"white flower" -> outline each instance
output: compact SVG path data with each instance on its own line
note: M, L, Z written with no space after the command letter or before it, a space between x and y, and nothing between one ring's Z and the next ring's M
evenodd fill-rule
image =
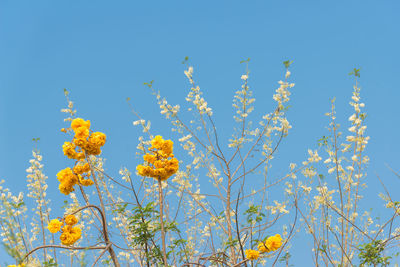
M291 73L288 69L285 75L285 77L286 79L290 77Z

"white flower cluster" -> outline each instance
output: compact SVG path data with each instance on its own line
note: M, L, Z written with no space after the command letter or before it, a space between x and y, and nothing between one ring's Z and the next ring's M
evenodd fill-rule
M13 195L8 188L3 187L4 180L0 180L0 214L1 228L0 235L2 243L6 246L13 249L13 251L18 258L22 258L25 254L27 249L25 241L35 241L30 236L26 228L27 208L24 202L23 196L24 195L20 193L17 197Z
M64 89L64 93L68 103L67 108L61 109L61 112L64 113L68 114L68 117L64 119L65 123L67 121L72 121L77 111L73 109L73 102L69 100L68 96L69 94L68 90Z
M266 209L270 211L272 215L273 214L277 213L286 214L290 212L287 210L286 209L286 203L279 203L278 201L274 200L274 206L267 206Z
M332 196L334 192L335 194L335 190L332 190L328 191L328 187L325 185L323 186L319 186L316 188L319 194L320 195L318 195L314 197L315 201L314 204L316 209L318 209L320 205L333 205L334 203L333 199L332 201Z
M122 176L121 179L126 182L130 182L131 176L131 172L126 168L121 168L119 172L120 175Z
M151 122L149 121L148 120L146 125L146 121L142 119L138 120L137 120L133 122L134 127L135 126L140 125L143 127L143 132L146 133L150 131L151 126Z
M235 96L234 94L233 106L236 110L236 114L238 114L233 117L238 122L242 122L254 109L254 107L250 105L255 102L255 98L252 98L252 91L250 91L250 89L248 85L248 74L244 75L242 75L241 78L244 82L244 83L241 90L236 91Z
M279 81L278 84L280 85L278 89L276 89L276 94L273 95L273 99L278 103L278 106L279 110L283 109L283 103L287 102L290 100L289 96L291 95L290 91L287 89L293 88L295 84L293 83L289 83L286 81Z
M49 216L50 208L48 208L49 200L46 200L47 193L46 191L48 187L46 183L47 177L43 173L43 164L41 164L42 156L38 152L32 151L33 157L34 158L29 161L31 165L26 171L27 173L27 185L29 193L28 192L27 196L34 199L36 203L36 205L34 209L36 214L39 216L44 213Z
M318 155L318 153L315 149L314 153L311 149L308 149L308 153L310 157L308 158L308 162L312 163L313 162L317 163L318 162L323 159Z
M201 93L199 86L194 85L193 74L193 67L189 67L187 71L183 71L188 78L192 86L191 89L186 98L186 101L193 103L197 108L198 112L201 114L207 114L208 116L212 116L212 110L211 108L207 106L207 103L202 96L202 91Z

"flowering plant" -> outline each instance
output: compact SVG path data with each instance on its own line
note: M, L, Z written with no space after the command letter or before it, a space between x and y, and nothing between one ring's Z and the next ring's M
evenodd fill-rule
M119 171L120 178L105 172L102 151L107 139L105 133L93 131L91 121L77 118L73 103L69 98L69 92L65 90L68 106L62 110L67 116L68 127L60 129L73 137L62 145L63 154L74 162L70 166L60 170L56 176L61 197L68 198L60 211L52 212L46 193L48 186L43 172L42 155L36 149L27 172L28 196L35 201L34 214L31 219L22 193L15 197L7 188L0 187L0 224L5 248L17 265L8 266L84 266L88 260L93 266L99 263L117 266L253 266L258 264L272 266L284 261L288 265L295 236L304 227L313 245L313 260L316 265L351 266L358 262L362 264L390 264L390 257L383 255L392 246L398 246L399 229L394 227L400 210L399 205L389 194L382 197L393 214L385 223L375 225L369 213L361 213L360 201L366 165L369 159L364 152L370 138L366 134L364 105L361 101L359 82L359 70L354 69L355 83L351 105L354 112L349 118L350 126L343 141L337 121L334 100L328 114L330 136L321 138L317 149L309 149L306 161L297 164L290 163L285 174L271 171L271 167L280 146L292 127L287 116L292 87L290 68L292 61L284 61L285 71L273 96L276 105L271 111L260 116L258 124L253 124L250 118L254 109L255 99L249 85L250 74L246 60L246 71L241 77L241 88L235 92L233 102L236 126L228 140L224 142L213 118L213 112L195 81L193 67L189 66L185 72L190 88L186 97L187 111L193 113L193 117L186 121L188 114L182 115L180 105L171 105L154 87L152 82L146 84L155 96L161 113L171 124L171 130L178 135L169 139L152 134L150 121L145 120L132 108L137 120L132 124L141 126L145 135L139 138L135 174L124 167ZM333 179L324 179L324 172ZM326 158L322 160L322 153L326 153Z

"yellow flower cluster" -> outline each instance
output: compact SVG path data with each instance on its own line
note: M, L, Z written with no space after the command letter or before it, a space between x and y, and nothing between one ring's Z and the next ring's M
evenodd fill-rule
M60 231L60 228L62 233L60 237L60 240L63 245L67 245L69 246L74 244L77 240L81 238L82 230L78 227L73 227L73 225L77 224L78 220L74 215L67 215L63 220L63 221L56 219L51 220L48 226L49 231L52 233L56 233Z
M160 136L156 136L151 142L151 147L147 149L151 152L147 153L143 156L144 161L148 164L144 165L138 165L137 168L139 175L144 176L151 177L162 180L166 180L175 173L176 173L179 167L179 163L177 159L173 156L173 142L170 140L165 140Z
M62 233L60 237L61 243L64 245L70 246L74 244L77 240L81 238L82 230L78 227L73 227L70 225L66 225L61 229Z
M81 165L75 165L74 169L73 167L73 171L78 177L79 183L84 186L89 186L93 184L94 182L90 179L89 178L91 174L90 169L90 165L86 162L85 164Z
M250 249L248 249L245 251L246 257L246 258L250 260L254 260L258 259L259 255L259 251L254 250Z
M89 178L91 174L90 171L90 167L88 163L84 163L86 155L98 155L102 152L100 148L106 143L106 134L99 132L90 132L90 128L91 124L89 120L86 121L80 118L76 118L71 123L71 129L75 134L72 142L65 142L63 145L63 153L69 158L77 160L77 163L73 169L67 168L60 171L57 175L57 177L60 182L59 188L60 192L67 195L74 191L74 186L79 183L84 186L89 186L93 184L93 181ZM62 132L68 132L63 127Z
M23 267L27 266L23 263L16 265L8 265L8 267Z
M92 132L91 134L90 127L91 125L89 120L86 121L81 118L75 118L71 123L71 128L75 134L72 142L65 142L63 146L63 151L66 156L72 159L80 160L85 158L85 153L88 155L99 155L101 152L101 147L105 144L106 140L106 134L99 132ZM64 132L66 131L63 127L62 131Z
M62 222L57 219L53 219L53 221L52 219L48 225L48 230L52 233L58 233L56 232L60 231L61 227L63 224L63 222Z
M280 235L278 234L274 235L276 236L271 236L264 242L266 243L261 242L258 246L258 250L261 252L266 252L275 251L281 247L282 245L282 239Z
M73 191L75 191L74 190L73 186L78 183L78 176L75 174L74 174L72 170L69 167L62 170L57 173L57 179L58 179L60 183L59 188L60 192L66 195L67 195Z
M250 260L255 260L259 258L260 252L263 253L274 251L278 250L282 245L282 239L280 235L276 234L275 236L271 236L267 238L265 242L262 242L258 244L258 251L256 250L249 249L245 251L246 257L246 258Z
M66 221L64 222L68 225L72 225L71 226L76 224L78 223L78 219L73 215L67 215L64 220Z

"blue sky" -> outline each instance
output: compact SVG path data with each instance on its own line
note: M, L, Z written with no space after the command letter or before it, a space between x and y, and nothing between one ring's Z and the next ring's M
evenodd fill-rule
M123 165L133 170L138 162L134 156L137 139L141 132L131 124L135 119L125 101L129 96L135 108L144 118L152 120L153 131L174 138L166 122L162 120L153 97L142 83L154 80L154 84L173 104L182 103L189 88L181 63L186 55L194 67L196 80L214 111L216 124L222 129L233 128L231 101L234 93L240 86L240 76L245 70L241 60L250 58L250 85L257 100L255 106L260 113L272 110L272 95L283 75L282 61L289 59L294 61L292 68L292 81L297 84L293 92L289 116L293 129L278 153L284 162L300 162L305 159L307 148L316 148L316 140L327 133L328 120L323 114L329 111L329 98L336 97L338 118L346 125L351 109L348 105L352 90L353 81L347 74L355 67L361 68L361 97L366 105L368 133L371 137L368 149L371 161L368 171L369 196L375 199L376 193L382 191L375 177L377 172L390 187L398 187L400 181L386 168L385 163L400 171L398 134L400 130L398 121L400 92L398 84L400 54L399 1L184 1L5 1L0 2L0 125L0 176L14 192L25 190L24 183L33 145L32 138L40 137L39 147L44 157L45 171L49 178L50 198L58 197L56 175L59 169L70 163L62 154L61 147L66 138L59 130L64 126L63 115L58 111L66 105L62 88L68 88L80 116L91 120L95 129L106 132L108 141L103 154L107 159L107 170L115 175ZM379 207L383 204L374 200L368 205Z

